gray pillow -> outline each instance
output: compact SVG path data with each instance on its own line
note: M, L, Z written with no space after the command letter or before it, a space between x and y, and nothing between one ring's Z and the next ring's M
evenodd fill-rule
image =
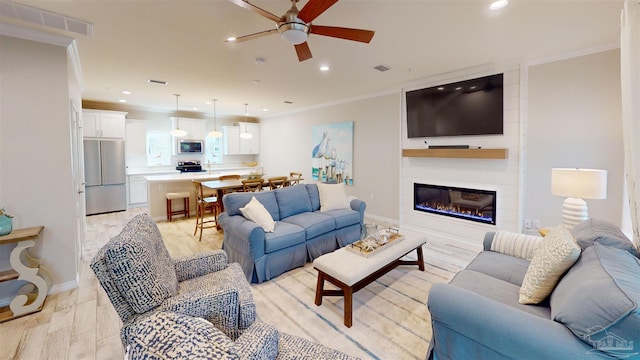
M638 353L640 349L640 289L640 260L623 250L595 243L584 251L581 256L556 287L551 296L550 303L552 319L564 324L583 341L594 346L594 349L614 355ZM613 344L609 343L610 337L614 339Z
M633 244L617 226L607 221L591 218L576 225L571 231L577 242L583 250L595 243L601 243L601 244L618 248L625 250L637 257L638 254Z

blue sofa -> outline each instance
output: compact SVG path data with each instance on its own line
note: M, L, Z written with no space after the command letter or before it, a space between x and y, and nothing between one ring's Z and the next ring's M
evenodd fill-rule
M321 212L318 188L316 184L302 184L269 191L245 193L240 192L228 194L223 197L224 212L217 218L224 231L223 248L227 254L229 262L239 262L249 282L259 283L273 278L294 268L303 266L306 262L358 240L363 227L366 204L358 199L351 199L349 209L338 209ZM276 222L274 232L266 232L259 225L243 216L241 210L254 196L265 207Z
M614 225L591 219L575 226L571 233L581 249L580 256L559 281L549 296L538 305L519 304L519 291L535 250L542 238L506 232L487 232L484 241L484 250L448 284L435 284L430 291L428 301L433 333L426 359L589 359L640 358L640 262L637 251L629 240Z

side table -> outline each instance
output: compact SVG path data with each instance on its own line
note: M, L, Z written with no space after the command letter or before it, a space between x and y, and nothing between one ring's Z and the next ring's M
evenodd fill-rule
M40 236L44 228L45 227L41 226L19 229L15 229L9 234L4 236L0 236L0 245L12 243L17 243L10 255L11 270L0 271L0 282L19 280L27 281L28 283L21 287L14 299L11 301L9 306L0 307L0 322L4 322L9 320L41 310L43 306L50 286L50 282L46 273L46 269L39 265L39 260L30 256L25 250L35 245L35 239Z

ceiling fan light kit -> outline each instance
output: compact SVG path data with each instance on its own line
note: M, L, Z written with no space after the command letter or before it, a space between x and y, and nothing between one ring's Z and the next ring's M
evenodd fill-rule
M285 23L281 23L278 27L281 37L288 41L290 43L294 45L298 45L303 43L307 41L310 28L309 26L303 23L295 22L289 22Z
M300 11L297 9L296 4L299 0L291 0L292 6L283 16L279 17L261 8L250 3L246 0L228 0L231 2L243 8L253 11L266 18L276 22L276 28L235 38L230 38L224 41L231 42L240 42L264 36L278 32L285 40L294 45L296 53L300 62L310 59L312 55L307 42L309 34L319 35L366 43L370 42L375 33L374 31L341 27L313 25L310 23L339 0L309 0Z

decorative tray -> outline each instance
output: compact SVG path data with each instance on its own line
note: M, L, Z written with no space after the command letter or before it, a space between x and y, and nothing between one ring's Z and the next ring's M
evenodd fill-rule
M390 228L380 232L378 236L382 239L386 238L386 242L377 242L372 238L368 237L357 241L344 247L349 251L358 254L364 257L369 257L390 246L404 239L404 236L400 234L397 229Z

